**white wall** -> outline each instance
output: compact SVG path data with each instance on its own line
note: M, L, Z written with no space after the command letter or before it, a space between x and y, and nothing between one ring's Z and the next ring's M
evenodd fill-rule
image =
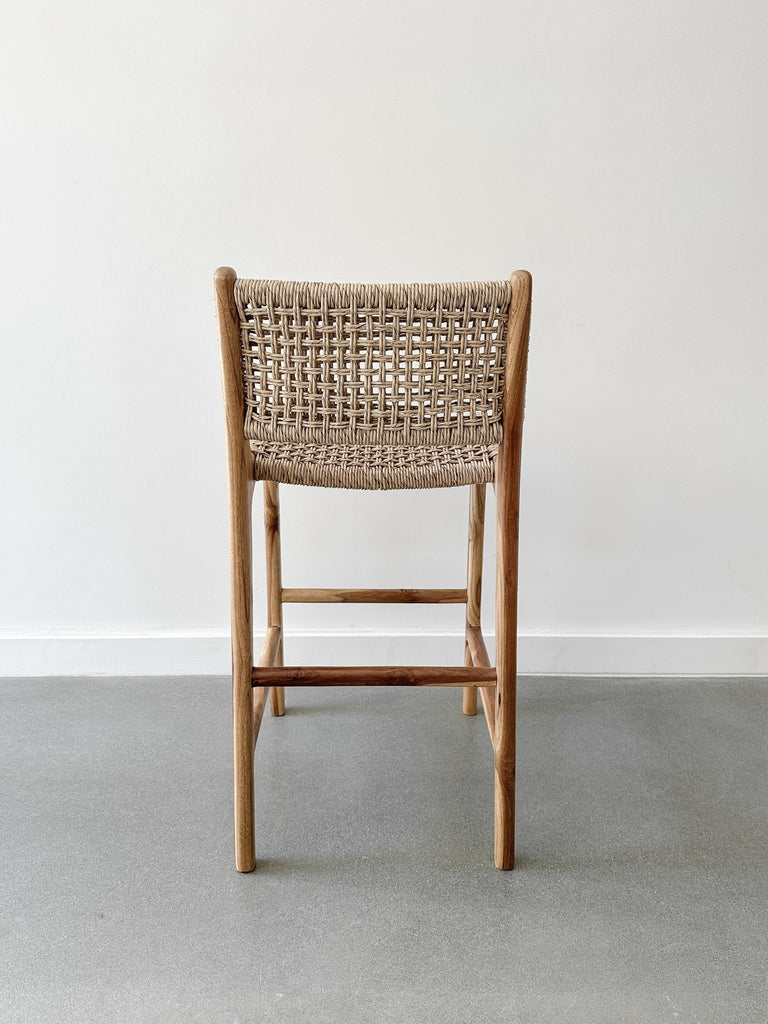
M338 280L455 279L504 276L521 265L534 274L534 313L525 442L520 583L523 670L768 672L768 445L765 422L768 363L767 9L762 2L540 2L235 2L26 2L7 11L0 73L6 110L2 203L1 552L0 671L225 671L228 612L226 482L211 278L217 264L231 264L244 275ZM380 495L300 491L284 495L286 585L462 585L466 492ZM461 629L456 609L292 609L288 625L300 634L325 626L341 632ZM347 572L336 568L326 536L336 519L336 538L361 544ZM376 543L363 554L366 522ZM257 623L264 605L258 571Z

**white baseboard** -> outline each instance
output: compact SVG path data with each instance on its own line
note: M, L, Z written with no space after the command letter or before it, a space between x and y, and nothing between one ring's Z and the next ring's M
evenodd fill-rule
M526 675L695 676L768 676L768 635L565 635L521 634L519 642L519 672ZM228 634L199 631L127 635L107 634L0 634L0 676L74 676L226 675L230 665ZM286 660L291 664L462 664L464 640L459 633L403 634L363 633L306 633L286 635ZM492 652L492 637L486 639Z

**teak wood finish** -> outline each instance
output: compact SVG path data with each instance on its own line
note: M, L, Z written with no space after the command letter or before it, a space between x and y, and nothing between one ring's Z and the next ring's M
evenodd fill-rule
M282 592L283 603L413 603L462 604L467 602L467 591L460 589L338 589L318 588L306 589L284 588Z
M254 797L254 750L269 693L273 716L285 714L285 686L386 685L463 687L463 713L475 715L479 690L494 755L494 863L503 870L514 866L518 521L522 430L530 316L531 274L521 270L512 275L506 351L501 440L495 461L496 525L496 666L492 668L481 630L480 617L485 506L485 483L470 484L467 589L378 589L286 588L282 587L278 482L263 481L266 554L267 630L257 665L253 665L251 512L254 487L254 459L244 432L245 412L240 324L234 293L236 274L231 268L219 268L215 281L226 426L229 481L233 715L236 867L244 873L255 868ZM283 667L283 603L407 603L466 604L464 668L428 667Z
M480 629L480 621L485 503L485 484L470 485L468 553L466 614L465 665L470 666L478 663L473 660L469 642L470 629ZM463 714L468 715L475 715L477 710L477 693L475 689L465 688L463 695Z
M343 667L311 667L263 668L257 665L252 672L253 685L259 687L275 684L286 686L310 685L317 686L345 685L454 686L495 687L497 680L495 667L425 667L419 666L373 667L369 666Z

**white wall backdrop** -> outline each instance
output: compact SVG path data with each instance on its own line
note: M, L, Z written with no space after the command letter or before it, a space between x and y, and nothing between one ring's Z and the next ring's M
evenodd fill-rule
M212 292L213 269L228 263L245 275L333 280L431 280L505 276L520 266L534 274L534 308L524 457L520 593L521 669L528 671L768 672L768 343L768 117L768 9L760 0L604 3L396 0L384 5L340 0L68 2L29 0L6 11L1 72L5 112L2 206L2 281L0 670L16 673L226 671L228 615L226 477ZM463 585L466 492L372 495L298 490L284 495L285 585ZM311 631L326 628L349 636L352 662L395 648L390 636L423 628L434 634L427 661L462 624L458 609L289 608L295 658L327 658ZM332 549L346 541L354 551L347 570L337 569ZM256 623L263 618L263 577L257 569Z

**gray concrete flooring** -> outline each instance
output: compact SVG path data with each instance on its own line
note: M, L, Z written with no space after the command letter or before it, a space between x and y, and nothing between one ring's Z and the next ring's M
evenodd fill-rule
M517 869L501 874L492 865L492 776L490 746L483 719L462 717L459 691L293 690L285 719L265 718L257 754L258 869L251 875L236 874L233 864L228 683L220 678L0 680L0 935L0 1022L21 1022L293 1022L424 1022L766 1024L768 1015L768 681L528 679L520 682Z

